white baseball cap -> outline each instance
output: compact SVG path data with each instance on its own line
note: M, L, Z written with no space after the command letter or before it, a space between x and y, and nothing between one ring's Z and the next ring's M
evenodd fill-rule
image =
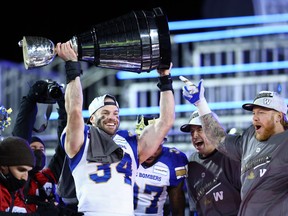
M242 105L242 108L246 110L251 111L253 110L254 106L264 107L270 109L271 109L284 113L286 116L287 112L287 104L285 103L285 99L278 94L277 92L267 91L260 91L255 98L253 102L254 103L247 103Z
M183 132L190 132L190 127L191 125L202 126L198 111L197 110L193 112L190 117L189 120L188 124L185 124L180 127L180 130Z
M95 113L98 109L106 105L114 105L118 107L119 109L119 105L118 102L117 102L115 97L109 94L105 94L105 95L97 97L95 97L93 101L90 104L88 108L89 113L89 117ZM105 98L107 97L111 98L114 102L105 102Z

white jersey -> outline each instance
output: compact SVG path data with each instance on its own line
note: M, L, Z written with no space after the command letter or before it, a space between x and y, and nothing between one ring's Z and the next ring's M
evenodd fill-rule
M188 162L187 156L182 152L174 148L169 148L163 146L162 153L152 166L148 167L144 167L143 165L140 165L137 172L134 189L134 205L135 215L163 216L163 209L168 195L167 191L167 187L172 186L177 186L186 176L186 166Z
M127 131L121 132L125 137L117 134L113 138L114 142L122 148L124 152L124 156L120 162L109 164L105 164L86 161L88 148L90 140L87 132L89 128L85 126L85 141L79 152L71 160L70 166L75 182L77 198L78 198L78 211L83 212L85 216L117 216L121 215L130 216L134 215L133 204L133 187L138 165L137 154L137 144L136 137L130 137Z

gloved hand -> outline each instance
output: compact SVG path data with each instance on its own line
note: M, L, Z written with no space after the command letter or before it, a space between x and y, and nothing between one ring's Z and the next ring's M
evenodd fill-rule
M38 80L40 81L37 81L31 86L27 95L27 99L31 101L32 102L36 102L40 101L43 97L46 97L47 93L47 88L48 84L47 82L43 80Z
M204 95L204 91L205 91L204 87L202 84L203 80L201 79L198 85L198 87L190 81L190 80L183 76L180 76L179 79L185 83L185 86L182 87L182 93L184 98L188 101L196 106L198 105L200 101L205 99Z
M184 82L187 85L183 86L182 91L183 97L188 101L196 106L198 110L200 116L210 113L211 113L211 109L210 109L206 100L204 96L204 92L205 90L203 84L203 80L201 79L198 85L198 87L186 78L187 77L179 76L180 80Z

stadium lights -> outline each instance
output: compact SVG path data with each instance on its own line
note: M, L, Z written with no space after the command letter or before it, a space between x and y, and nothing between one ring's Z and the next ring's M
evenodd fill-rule
M210 19L192 20L176 21L168 22L169 30L172 31L182 30L197 29L206 28L219 27L236 26L243 25L264 24L282 22L288 21L288 14L273 14L271 15L267 15L245 16L236 17L220 18Z
M270 62L250 63L246 64L224 65L214 66L192 67L172 68L172 71L171 76L177 76L183 75L181 76L198 75L219 74L243 72L259 71L268 70L283 69L287 69L288 67L288 61L272 61L274 62ZM134 73L129 72L125 71L118 71L116 75L116 77L120 80L132 79L151 78L155 78L159 76L156 70L152 70L151 72Z
M272 26L252 27L246 28L232 29L216 31L205 32L195 33L191 33L181 34L171 35L171 38L172 42L177 44L180 43L184 43L201 41L214 40L221 39L234 38L241 37L256 36L270 34L274 34L287 33L288 31L288 25L286 24L281 24L283 25Z

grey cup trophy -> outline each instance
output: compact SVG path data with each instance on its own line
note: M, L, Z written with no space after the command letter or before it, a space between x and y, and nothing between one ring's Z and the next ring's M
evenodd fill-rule
M149 11L133 11L130 13L100 24L93 26L89 31L73 36L70 40L73 49L77 52L79 61L84 61L89 62L98 67L141 73L145 71L148 72L156 68L167 69L170 67L171 57L171 47L170 36L167 17L159 7ZM30 69L47 65L51 63L56 55L53 42L46 38L34 36L24 36L18 45L22 48L25 68Z

